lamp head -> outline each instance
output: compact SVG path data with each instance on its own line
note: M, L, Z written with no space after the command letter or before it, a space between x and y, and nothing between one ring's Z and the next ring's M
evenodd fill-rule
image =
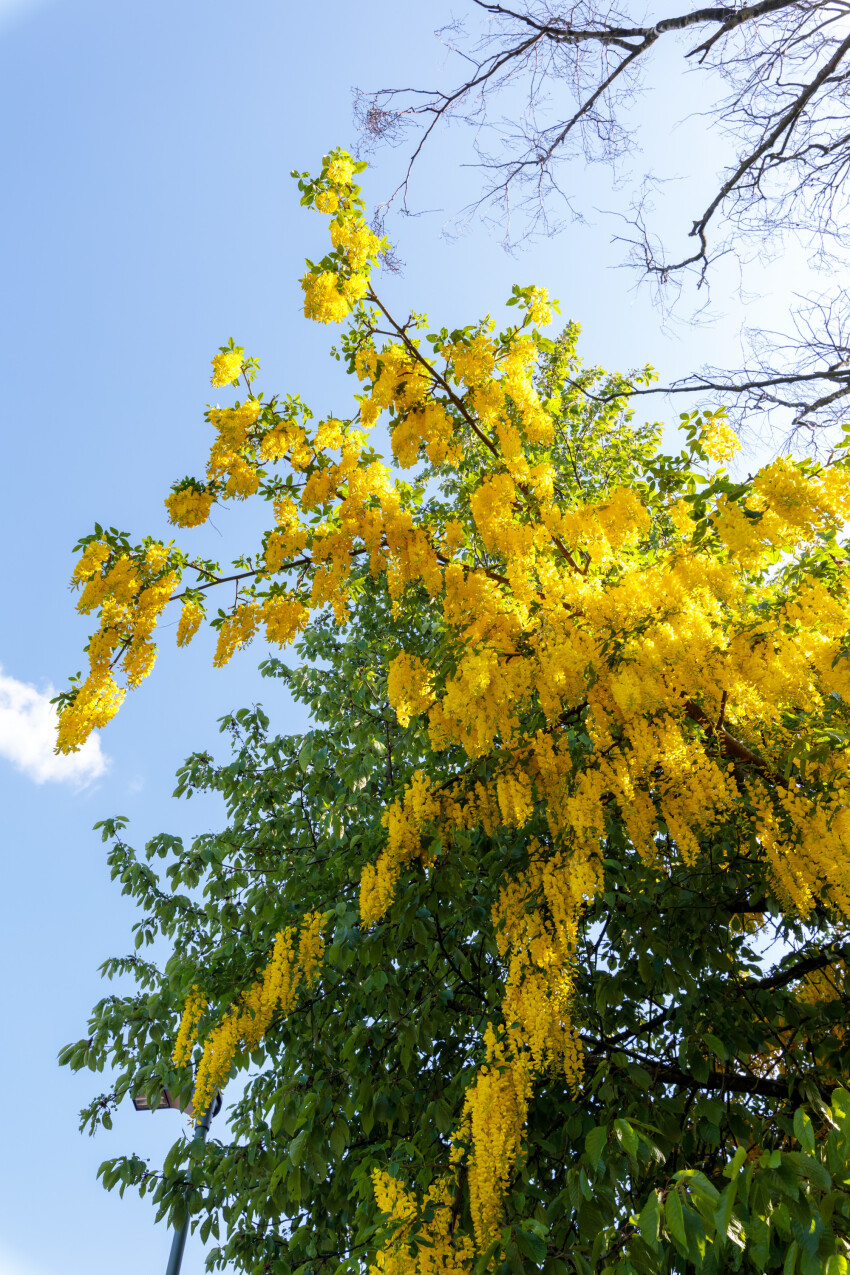
M133 1106L138 1111L173 1109L192 1115L194 1110L191 1098L185 1106L181 1105L173 1095L170 1090L166 1088L162 1092L157 1106L152 1109L145 1094L140 1093L133 1096Z

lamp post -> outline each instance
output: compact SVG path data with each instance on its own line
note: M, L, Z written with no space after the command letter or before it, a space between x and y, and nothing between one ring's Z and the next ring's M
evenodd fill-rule
M188 1212L182 1226L175 1232L165 1275L179 1275L189 1227ZM169 1090L165 1089L156 1108L152 1109L144 1095L136 1095L133 1099L133 1105L137 1111L174 1109L184 1111L189 1114L194 1114L191 1100L186 1107L181 1107ZM203 1116L196 1126L194 1139L205 1140L213 1117L221 1108L222 1098L219 1092L212 1100Z

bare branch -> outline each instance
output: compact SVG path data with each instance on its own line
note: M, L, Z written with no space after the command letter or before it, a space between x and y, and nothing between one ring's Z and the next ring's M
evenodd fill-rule
M631 384L596 393L578 380L569 382L586 397L598 402L653 396L689 396L704 406L726 405L739 432L752 429L755 420L775 433L780 430L785 447L797 443L809 450L822 450L822 440L829 444L829 429L850 421L850 293L842 289L829 298L801 298L791 314L794 333L745 329L742 334L746 357L744 366L730 370L711 366L667 384Z
M418 158L441 124L460 120L473 128L474 157L485 181L480 195L457 215L504 219L508 241L558 230L563 209L578 220L583 216L561 176L570 163L607 165L620 185L637 148L635 102L657 67L652 53L663 41L681 50L681 71L699 74L709 94L705 133L724 139L729 157L702 209L682 229L687 252L675 247L668 229L659 239L649 194L662 180L651 172L638 173L631 201L628 259L643 278L655 282L659 300L689 279L704 286L718 259L731 254L744 263L758 253L778 251L789 236L806 245L816 265L844 262L850 247L850 33L850 0L776 0L689 8L649 23L626 1L577 0L562 7L551 0L523 0L515 6L471 0L483 24L468 35L457 24L437 34L462 61L463 72L451 89L386 89L358 97L357 110L366 144L401 144L412 129L419 133L399 186L388 202L411 212L411 184ZM748 353L739 371L710 369L640 393L715 393L745 412L784 420L787 444L818 445L817 432L841 422L849 393L847 295L839 292L832 301L805 301L818 331L798 331L796 343L751 330L745 334ZM511 111L500 117L495 104L510 91ZM524 105L515 109L516 89L522 88Z

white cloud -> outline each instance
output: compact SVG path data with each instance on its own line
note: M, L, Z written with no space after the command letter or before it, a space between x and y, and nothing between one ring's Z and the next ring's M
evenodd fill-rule
M56 691L50 686L44 691L7 675L0 669L0 755L37 783L49 781L68 782L81 787L104 774L107 764L97 737L91 737L77 753L57 756L54 751L56 724L56 707L49 702Z

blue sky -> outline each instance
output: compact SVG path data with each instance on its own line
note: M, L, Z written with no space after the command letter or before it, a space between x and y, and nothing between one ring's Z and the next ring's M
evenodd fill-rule
M84 1034L87 1011L103 992L95 968L107 956L129 950L133 911L109 883L95 820L126 813L137 845L161 828L191 836L218 823L215 806L171 801L174 770L192 749L218 746L216 718L261 696L278 730L300 729L304 719L254 670L263 652L255 646L220 673L211 670L209 642L178 653L164 635L159 667L88 754L62 770L50 754L47 698L81 663L88 630L67 591L72 545L97 520L140 534L169 535L162 502L172 480L201 468L210 357L231 335L260 359L265 390L300 392L318 411L345 414L345 385L326 353L331 337L302 320L298 282L304 256L323 252L321 220L300 211L289 170L314 167L332 145L353 143L350 86L375 87L395 78L428 84L452 74L432 30L465 4L326 0L320 7L245 0L238 6L218 0L0 0L0 91L4 129L0 333L5 451L0 659L0 787L5 835L2 946L6 1030L0 1083L6 1150L0 1169L0 1275L145 1273L164 1268L169 1240L147 1204L106 1194L94 1180L100 1160L130 1149L157 1158L178 1131L178 1116L120 1113L112 1136L79 1137L76 1112L103 1078L70 1075L54 1066L58 1048ZM514 282L542 282L583 325L587 355L612 367L652 361L671 371L723 357L738 326L733 303L719 328L663 337L647 298L630 292L604 217L511 259L485 232L448 242L440 212L391 226L407 268L385 286L398 309L412 305L451 327L498 308ZM414 196L422 207L455 210L475 188L460 133L454 133L423 163ZM676 87L656 94L646 109L650 147L667 160L688 155L688 135L668 131L682 104ZM193 536L199 551L224 558L248 517L235 514ZM381 156L365 187L376 198L390 189L400 157ZM591 205L604 197L600 178L576 172ZM203 1252L191 1240L183 1270L202 1271ZM665 194L671 219L688 186Z

